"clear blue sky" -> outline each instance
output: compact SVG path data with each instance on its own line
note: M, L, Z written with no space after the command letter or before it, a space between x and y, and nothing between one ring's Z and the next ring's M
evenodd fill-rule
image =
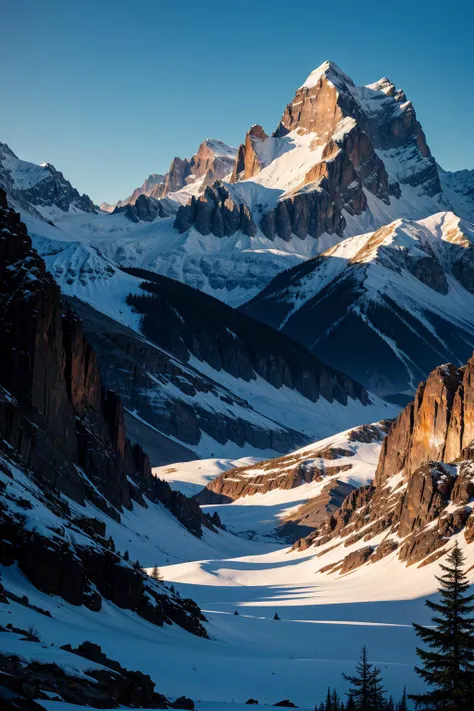
M267 131L274 130L285 106L311 70L328 58L336 62L360 85L387 76L412 99L436 159L447 169L474 168L474 55L472 51L474 3L455 0L400 0L396 2L339 0L335 2L260 0L195 0L126 2L121 0L4 0L2 8L0 138L25 160L53 163L82 192L87 192L96 202L123 199L152 172L165 172L173 156L189 157L205 137L216 137L238 146L250 125L260 122Z

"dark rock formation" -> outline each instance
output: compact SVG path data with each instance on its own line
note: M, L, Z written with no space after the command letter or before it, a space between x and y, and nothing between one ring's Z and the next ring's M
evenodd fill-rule
M193 196L188 204L179 208L174 225L180 232L184 232L194 225L199 233L205 235L213 233L219 237L230 235L239 230L250 236L256 235L256 228L249 210L245 203L238 204L232 198L228 188L222 182L218 181L211 187L206 187L204 194L197 199Z
M68 645L64 645L64 662L68 664L67 674L62 666L54 662L48 663L33 661L26 661L17 656L0 655L0 681L12 694L5 696L12 705L1 708L29 711L44 708L41 704L35 704L34 699L39 701L54 698L68 703L97 708L116 708L124 706L135 708L176 708L162 695L156 692L154 683L149 676L139 671L129 671L113 660L107 658L98 645L85 642L75 650ZM68 660L68 653L79 655L103 666L98 668L95 663L83 672L74 672L74 659ZM95 647L95 653L91 654L91 649ZM20 699L13 705L14 698Z
M137 197L134 203L127 203L124 205L115 207L112 214L117 214L123 212L127 218L133 222L137 223L141 221L147 222L151 222L158 217L163 218L169 216L169 212L163 202L152 197L142 194Z
M8 208L4 191L0 191L0 323L3 336L0 340L0 449L3 473L13 479L14 464L35 481L42 492L42 503L58 517L58 526L47 533L25 527L25 517L10 503L12 497L4 497L0 521L1 540L7 544L1 554L2 562L8 565L16 560L32 582L43 591L61 596L72 604L100 609L101 595L157 624L162 624L168 618L198 634L206 634L199 621L200 613L192 601L183 605L160 590L150 589L149 577L124 563L105 540L105 525L90 519L74 517L60 493L83 505L86 499L119 522L122 509L143 504L143 492L152 500L163 502L192 533L201 536L201 523L211 526L195 502L170 489L169 485L152 477L148 459L139 445L134 445L126 438L122 405L115 393L103 387L94 351L83 335L81 322L70 309L63 309L58 288L33 248L25 227L17 214ZM64 525L81 529L91 544L83 546L74 545L65 533ZM31 501L19 502L20 509L31 507Z

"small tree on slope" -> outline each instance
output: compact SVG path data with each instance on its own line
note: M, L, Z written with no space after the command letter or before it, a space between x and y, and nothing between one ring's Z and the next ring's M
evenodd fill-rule
M152 570L152 577L155 581L159 582L163 580L162 576L159 570L157 565L155 565Z
M441 599L438 604L427 599L426 604L435 614L432 618L434 628L413 624L416 633L430 649L416 649L422 665L415 670L431 689L427 693L408 697L414 700L417 709L445 711L473 711L474 704L474 595L467 595L469 585L463 569L465 558L457 542L447 559L447 565L442 565L443 575L438 577Z
M362 648L360 660L357 664L356 669L356 675L352 676L343 674L344 677L351 685L349 696L353 700L355 708L359 711L383 711L385 707L385 701L380 669L369 663L367 649L364 644Z

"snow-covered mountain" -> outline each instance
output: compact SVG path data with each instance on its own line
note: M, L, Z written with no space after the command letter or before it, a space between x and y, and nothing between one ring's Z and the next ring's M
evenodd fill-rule
M344 237L373 230L398 218L419 219L441 211L452 210L465 219L474 219L474 207L468 171L453 174L441 172L441 179L411 102L386 78L367 86L356 87L350 78L332 62L325 62L308 77L286 109L276 131L268 136L259 125L252 126L239 150L230 182L220 181L178 211L175 226L185 235L194 230L203 235L214 235L225 241L238 233L262 247L261 237L265 238L266 249L306 255L315 255Z
M179 205L186 201L193 195L198 195L209 185L220 179L229 178L235 161L237 150L217 139L207 138L200 144L196 153L189 159L174 158L167 173L163 175L159 174L151 174L140 187L136 188L126 199L118 201L114 207L104 203L104 210L109 212L113 209L135 204L138 198L142 195L148 198L159 199L169 196L167 203L176 202L176 211Z
M48 208L56 208L63 212L78 211L89 213L95 213L96 209L90 198L86 194L81 195L64 177L62 173L58 171L49 163L38 165L20 160L6 144L0 142L0 185L6 192L13 207L34 215L41 216L48 215Z
M364 87L356 87L348 76L332 62L324 62L297 91L273 134L268 136L260 126L252 126L238 151L213 138L205 140L191 159L175 159L166 175L152 174L131 196L97 214L64 203L44 206L39 212L59 229L59 238L87 242L124 266L144 268L177 279L237 307L252 298L279 273L322 252L348 236L366 233L400 218L421 219L438 212L451 210L463 219L474 220L473 185L472 171L442 172L432 156L410 100L386 78ZM32 233L52 236L47 226L28 222ZM19 208L28 213L36 211L34 204L16 202Z
M374 232L349 238L315 258L277 276L258 296L242 307L243 311L279 329L301 343L324 361L332 363L378 394L413 393L418 383L440 362L452 361L460 365L469 357L474 347L474 226L450 212L442 212L422 220L400 219Z

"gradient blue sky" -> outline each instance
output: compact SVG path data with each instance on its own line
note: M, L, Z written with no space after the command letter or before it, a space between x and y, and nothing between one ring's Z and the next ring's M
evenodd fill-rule
M445 169L474 168L474 56L472 50L474 2L426 0L383 2L344 0L333 2L235 0L231 3L220 0L164 2L108 0L5 0L2 8L0 138L25 160L54 163L81 192L87 192L95 201L123 199L152 172L165 172L173 156L189 157L205 137L217 137L237 147L249 126L259 122L267 131L274 130L285 106L311 70L329 58L337 63L359 84L370 83L385 75L405 91L414 104L435 157Z

